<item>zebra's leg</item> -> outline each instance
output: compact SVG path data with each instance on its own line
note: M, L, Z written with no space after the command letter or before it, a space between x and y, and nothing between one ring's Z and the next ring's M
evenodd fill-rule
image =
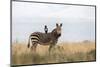
M49 47L49 56L51 54L51 50L53 46L51 44Z
M37 45L36 42L33 47L35 47L33 49L36 54L36 49Z
M36 54L36 51L37 43L33 43L31 47L31 50L35 52Z
M49 53L50 55L52 48L56 45L50 45L49 48Z
M50 53L52 48L55 47L55 46L57 42L58 41L51 41L49 48L49 53Z

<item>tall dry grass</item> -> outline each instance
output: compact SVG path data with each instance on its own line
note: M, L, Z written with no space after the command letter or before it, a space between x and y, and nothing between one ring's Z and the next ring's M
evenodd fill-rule
M95 42L67 42L63 43L60 43L58 44L52 49L50 55L48 51L49 46L38 45L37 50L38 51L34 54L31 50L30 52L30 49L28 49L26 44L22 43L13 43L12 48L12 64L15 65L21 65L26 64L24 65L29 64L38 64L53 63L68 62L84 61L92 61L96 60L95 51L96 50L95 47Z

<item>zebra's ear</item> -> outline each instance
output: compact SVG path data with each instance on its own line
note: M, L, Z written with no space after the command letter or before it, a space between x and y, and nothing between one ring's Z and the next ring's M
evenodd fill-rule
M58 27L58 23L56 23L57 28Z
M62 23L61 22L60 27L62 27Z

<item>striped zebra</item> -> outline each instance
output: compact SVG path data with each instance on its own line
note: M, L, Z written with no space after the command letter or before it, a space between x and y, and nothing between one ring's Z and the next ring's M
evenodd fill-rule
M28 46L28 48L31 47L31 49L35 51L36 53L36 50L37 44L44 45L49 45L49 53L50 51L56 44L58 40L58 39L61 35L61 31L62 23L60 24L56 23L56 28L52 30L52 31L47 33L37 32L32 33L29 37L28 44L27 48ZM32 45L30 46L30 41Z

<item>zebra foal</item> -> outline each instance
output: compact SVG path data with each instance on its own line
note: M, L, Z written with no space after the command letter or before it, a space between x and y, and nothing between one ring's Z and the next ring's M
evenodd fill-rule
M52 31L47 33L37 32L32 33L29 37L28 44L27 48L28 47L29 49L30 45L30 41L32 43L31 48L33 50L36 52L36 48L38 44L43 45L49 45L49 53L50 51L56 44L58 40L58 39L61 35L61 31L62 23L61 24L57 24L56 22L56 28L52 30Z

